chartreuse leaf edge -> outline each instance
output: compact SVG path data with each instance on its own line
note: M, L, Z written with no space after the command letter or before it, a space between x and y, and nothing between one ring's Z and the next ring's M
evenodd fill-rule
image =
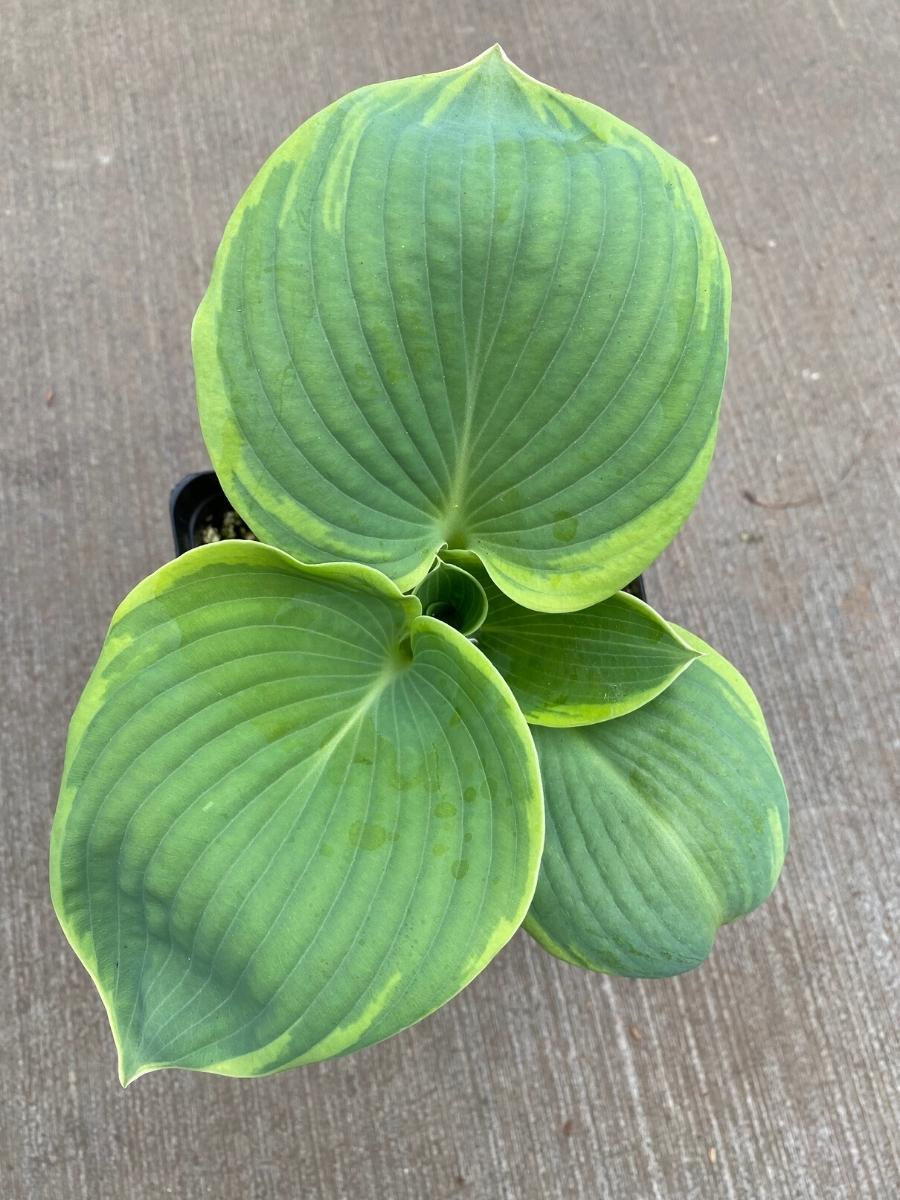
M642 134L597 107L533 80L495 47L458 69L365 87L340 99L302 125L264 164L228 224L192 335L200 421L214 465L231 500L260 537L309 562L348 560L376 566L406 590L419 584L442 546L475 551L499 589L529 609L558 612L585 608L622 588L655 558L685 521L701 488L713 449L726 359L730 287L727 263L691 172Z
M553 955L596 971L657 978L703 962L719 927L763 902L780 873L788 835L787 799L759 706L744 679L716 651L621 590L663 551L695 505L713 453L728 347L731 277L693 174L645 136L603 110L531 79L496 46L457 69L362 87L307 120L265 163L230 218L191 335L203 439L230 501L261 540L204 545L153 573L120 604L72 720L50 851L51 896L64 932L96 984L111 1021L123 1085L149 1071L175 1066L226 1075L261 1076L369 1047L427 1016L471 981L522 924Z
M759 906L771 894L783 865L789 830L788 801L761 710L748 684L732 665L691 633L678 631L702 655L655 700L619 720L578 729L533 729L544 781L547 833L540 878L525 927L549 952L574 964L617 975L662 978L698 967L710 952L718 929Z
M534 890L543 839L543 809L534 748L523 718L501 677L460 633L430 617L374 570L356 565L304 566L277 550L254 543L222 543L190 552L141 583L117 611L97 666L73 718L51 853L52 896L63 927L104 998L119 1052L123 1083L154 1068L177 1065L224 1074L257 1075L349 1052L387 1037L433 1011L474 978L520 925Z
M588 725L622 716L646 704L673 682L701 652L647 604L631 594L620 592L597 604L573 614L533 612L501 593L472 552L446 552L446 558L481 584L488 610L473 634L477 645L508 683L530 724L563 727Z

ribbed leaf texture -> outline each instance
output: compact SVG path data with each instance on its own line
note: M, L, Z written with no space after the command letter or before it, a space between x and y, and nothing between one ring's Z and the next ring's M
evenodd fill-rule
M230 220L192 336L203 434L228 496L259 536L309 562L352 560L378 567L406 590L420 581L442 545L476 551L499 587L522 605L549 612L579 609L609 596L639 574L671 540L696 501L712 453L726 358L730 288L726 261L691 172L644 136L602 110L530 79L495 48L457 70L361 88L307 121L265 164Z
M573 963L613 974L650 977L672 975L694 968L708 956L719 927L754 909L768 897L780 873L788 838L788 802L759 706L746 682L728 662L697 638L680 629L681 636L703 654L658 697L629 716L583 729L533 729L545 787L547 838L539 883L525 927L551 952Z
M487 963L520 924L533 894L543 839L543 814L535 754L526 726L503 680L460 633L429 617L376 572L358 566L304 567L277 550L254 543L222 543L190 552L147 579L122 604L73 719L60 802L53 832L51 871L54 902L67 935L94 978L108 1009L125 1082L152 1068L175 1065L236 1075L257 1075L348 1052L387 1037L429 1013L457 992Z

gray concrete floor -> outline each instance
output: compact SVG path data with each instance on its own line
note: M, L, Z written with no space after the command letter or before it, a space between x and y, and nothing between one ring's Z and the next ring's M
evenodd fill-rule
M898 1053L896 710L898 317L900 18L890 0L629 0L498 3L268 0L2 0L0 7L0 405L2 725L0 875L0 1196L4 1200L190 1198L516 1198L863 1198L900 1196ZM528 72L601 104L648 132L694 167L731 257L735 288L732 359L718 453L700 509L647 579L656 606L717 645L747 673L763 700L793 799L793 845L780 889L763 911L723 933L711 961L694 974L658 984L593 977L549 958L522 934L460 999L403 1036L349 1059L250 1083L177 1073L153 1074L122 1093L101 1005L58 929L48 902L45 855L68 718L114 607L132 584L171 555L165 501L172 482L206 463L193 405L188 332L226 216L264 156L307 115L356 84L459 64L497 39Z

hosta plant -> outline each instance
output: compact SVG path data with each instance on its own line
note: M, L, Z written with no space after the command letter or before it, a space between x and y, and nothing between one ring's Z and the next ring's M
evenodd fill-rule
M641 134L597 107L534 81L494 48L459 69L361 88L308 120L267 161L231 217L192 334L203 437L229 498L260 540L200 546L150 575L121 604L72 721L51 853L52 894L62 926L105 1000L125 1082L161 1066L254 1076L350 1052L388 1037L435 1010L466 985L522 925L553 955L597 971L630 976L672 976L704 961L720 926L761 904L779 876L787 833L786 796L758 704L743 677L710 647L622 590L672 539L696 501L712 454L726 359L730 280L722 250L691 172Z

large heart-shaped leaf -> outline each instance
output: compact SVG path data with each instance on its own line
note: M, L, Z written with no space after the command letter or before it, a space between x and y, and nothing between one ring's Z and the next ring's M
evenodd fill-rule
M671 539L696 501L712 452L726 357L729 284L726 262L691 172L642 135L601 109L531 80L495 48L457 70L367 87L348 95L305 123L265 164L229 222L192 334L203 435L229 497L260 536L309 562L351 560L378 566L405 590L419 582L443 545L476 551L501 590L531 609L566 612L600 601L633 579Z
M682 637L703 654L659 697L635 712L611 722L580 729L534 729L545 787L547 836L539 883L525 926L549 951L575 964L618 975L653 977L672 975L696 967L710 952L718 927L757 907L770 893L781 871L788 833L788 801L760 709L746 681L726 661L697 638L680 629Z
M659 694L697 657L698 651L688 646L671 625L641 600L623 591L575 614L540 613L524 608L498 590L471 552L447 552L455 564L481 583L487 602L487 614L476 632L475 641L509 685L529 723L559 727L579 726L609 720L636 710Z
M350 1051L387 1037L429 1013L469 982L515 931L531 900L541 852L543 816L535 753L527 728L503 680L461 634L431 618L373 569L349 565L304 567L278 550L252 543L222 543L191 552L157 572L131 593L116 614L101 656L73 718L51 859L53 898L63 927L102 993L119 1050L123 1082L156 1067L175 1065L235 1075L259 1075Z

